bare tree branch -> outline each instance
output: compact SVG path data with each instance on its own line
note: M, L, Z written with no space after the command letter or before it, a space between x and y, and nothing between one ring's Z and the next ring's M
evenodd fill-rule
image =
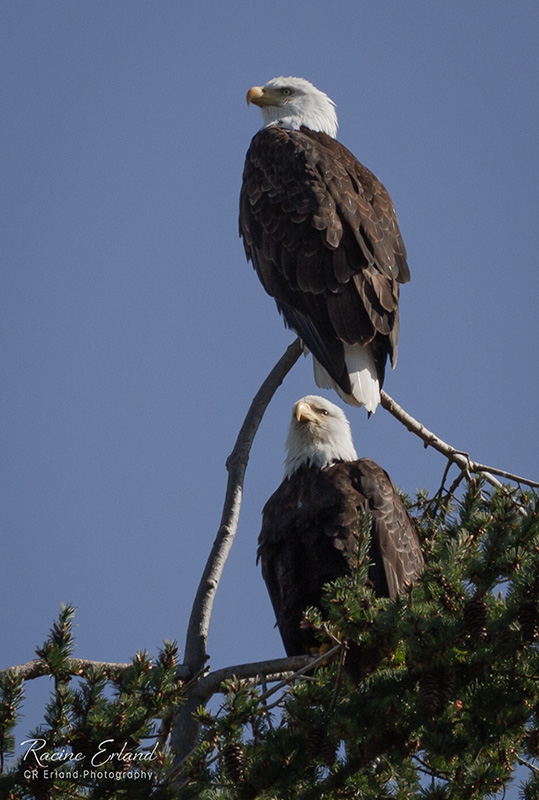
M184 663L192 675L202 669L207 659L207 640L211 615L215 596L225 563L235 537L241 505L244 477L253 441L266 409L275 392L303 351L298 338L286 351L261 386L252 402L239 433L233 450L227 461L228 481L220 526L197 590L190 617L185 646ZM198 724L192 715L197 707L208 699L198 684L186 701L177 711L170 740L177 759L181 761L193 748L198 732Z
M500 469L486 466L471 460L468 454L458 450L441 439L414 418L384 391L381 390L381 405L409 430L423 440L426 446L430 446L447 457L449 461L457 464L462 470L477 473L481 473L490 484L497 488L502 486L501 482L494 477L494 473L517 483L539 488L539 483Z
M521 757L513 751L515 755L517 760L521 765L525 766L530 769L530 770L536 774L539 774L539 769L537 766Z
M209 698L218 691L223 682L232 678L246 681L258 685L262 676L269 682L280 681L279 686L287 684L307 671L312 669L333 654L333 650L328 654L317 657L305 655L245 663L222 668L207 674L200 679L198 688ZM273 693L277 687L269 691Z
M539 488L539 482L519 476L515 474L499 468L485 465L476 462L472 462L473 466L473 471L482 473L489 472L493 475L497 475L518 484L523 484L532 488Z
M207 658L206 648L210 619L215 595L223 569L236 533L242 497L243 482L252 443L266 409L275 392L301 354L301 345L297 339L286 351L261 386L252 402L239 433L233 450L226 463L229 476L220 526L199 585L190 616L184 655L184 662L194 672L201 668Z

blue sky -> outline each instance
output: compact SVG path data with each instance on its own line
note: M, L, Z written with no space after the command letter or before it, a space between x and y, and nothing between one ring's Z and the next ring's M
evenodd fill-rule
M126 0L4 2L0 11L2 182L1 402L2 667L31 659L63 601L78 605L78 656L125 661L140 647L155 652L164 638L177 638L182 647L193 594L218 526L226 478L224 463L254 392L292 338L246 261L237 231L238 197L245 152L261 121L258 109L245 105L246 89L281 74L306 76L337 102L340 139L385 183L397 207L413 279L402 291L399 365L387 378L385 389L426 426L476 459L537 479L538 314L537 221L539 214L537 2L391 0L209 3ZM255 556L262 505L281 480L284 441L291 403L314 390L310 361L302 360L280 389L264 421L252 452L239 531L217 598L210 639L211 664L216 667L283 654ZM368 422L363 411L348 409L357 449L380 462L404 490L437 489L445 464L381 409ZM42 683L30 690L29 717L35 723Z

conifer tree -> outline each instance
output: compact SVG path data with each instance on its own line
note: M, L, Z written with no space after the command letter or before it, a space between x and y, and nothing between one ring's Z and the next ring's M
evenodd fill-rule
M423 577L400 598L377 598L367 584L370 516L359 517L357 562L352 574L327 586L322 609L307 609L306 619L320 640L320 655L236 665L214 672L203 669L212 598L200 590L194 602L187 645L181 663L175 642L165 642L156 659L141 651L127 664L98 663L72 657L74 608L63 607L35 661L0 672L0 797L16 800L61 800L65 798L245 800L341 799L383 800L477 800L501 797L520 766L521 798L528 800L539 798L539 494L522 486L538 485L497 470L513 482L502 484L492 475L496 471L476 464L421 427L421 436L460 468L458 478L446 489L447 468L439 491L431 498L421 491L413 501L405 498L420 535L426 563ZM255 399L228 463L229 487L217 543L200 586L218 583L237 520L237 487L242 482L250 444L268 401L299 353L298 347L281 361ZM25 682L46 675L53 678L53 690L40 727L29 733L27 755L14 762L14 730L22 708ZM385 396L384 405L394 412L396 404Z

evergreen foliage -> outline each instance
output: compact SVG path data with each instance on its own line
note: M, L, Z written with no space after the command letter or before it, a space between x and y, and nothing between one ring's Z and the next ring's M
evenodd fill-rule
M136 655L129 670L117 678L98 670L87 670L73 680L70 668L73 609L65 607L38 655L47 662L55 687L41 727L28 738L44 739L50 752L67 747L88 757L107 739L110 753L155 749L157 757L146 764L115 764L114 770L136 769L147 772L141 780L45 778L42 769L35 778L24 779L24 763L5 768L23 692L23 679L9 672L2 681L0 711L0 746L4 771L0 781L0 797L27 800L43 798L177 798L181 800L342 800L477 800L502 797L518 765L525 765L522 800L536 800L539 793L539 495L507 486L489 495L480 481L470 480L460 500L447 492L429 501L422 492L410 506L421 538L426 562L424 576L404 595L394 599L376 598L367 583L370 518L362 519L355 574L329 585L323 610L309 609L306 620L317 631L322 649L341 642L340 656L276 690L268 690L260 679L226 681L221 687L221 706L199 707L200 736L197 746L179 770L170 771L172 755L165 747L167 710L180 700L182 690L175 677L176 646L167 642L155 662L142 652ZM74 762L61 767L77 769Z
M43 724L29 734L24 754L14 768L2 770L0 777L0 798L12 800L63 800L69 798L130 798L147 798L151 794L158 800L165 800L173 795L167 790L153 791L162 775L170 766L170 758L165 751L162 739L166 739L166 714L171 705L179 701L181 690L175 677L177 646L166 641L155 662L144 652L137 653L130 668L118 676L107 675L107 669L88 668L76 671L77 677L72 679L73 620L75 608L63 605L59 618L53 625L48 640L35 652L47 664L54 682L54 691L45 709ZM7 765L7 758L14 750L13 731L23 697L23 680L9 671L0 682L0 734L2 766Z
M323 636L344 642L345 662L332 663L290 686L275 704L267 705L260 690L243 682L230 682L224 687L225 703L217 715L201 709L202 741L184 771L187 783L180 792L180 797L227 800L253 798L272 800L324 798L472 800L502 796L519 763L530 764L529 778L521 793L525 800L539 797L535 761L539 753L539 691L538 624L539 543L538 496L507 487L489 497L480 482L471 481L460 502L447 495L430 502L421 494L413 507L427 562L423 578L404 596L392 600L376 598L364 582L368 566L368 536L359 547L356 574L329 587L324 612L309 610L308 620ZM230 771L225 753L232 742L241 754L241 770Z

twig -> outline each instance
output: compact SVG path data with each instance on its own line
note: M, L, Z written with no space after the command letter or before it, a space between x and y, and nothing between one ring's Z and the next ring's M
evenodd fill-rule
M451 496L454 495L458 487L462 481L469 473L465 470L461 470L454 480L449 489L447 494Z
M334 690L332 696L331 701L328 708L328 714L331 714L336 704L338 694L341 687L342 678L346 656L346 646L342 646L339 660L337 673L335 681Z
M446 466L444 470L440 487L434 496L435 499L438 500L442 497L445 484L448 474L452 464L451 460L447 460Z
M536 774L539 773L539 768L532 763L526 760L519 755L513 751L517 761L522 765L527 767Z
M262 695L260 699L265 700L270 696L285 686L290 684L294 680L330 658L339 650L340 650L345 646L342 644L338 644L321 655L314 658L309 658L308 662L302 666L299 667L296 672L280 681L277 685L273 687ZM289 661L292 659L286 659Z
M539 488L539 482L526 478L521 477L513 473L495 467L483 465L475 461L475 471L480 472L484 472L486 471L512 481L519 484L524 484L533 488Z

